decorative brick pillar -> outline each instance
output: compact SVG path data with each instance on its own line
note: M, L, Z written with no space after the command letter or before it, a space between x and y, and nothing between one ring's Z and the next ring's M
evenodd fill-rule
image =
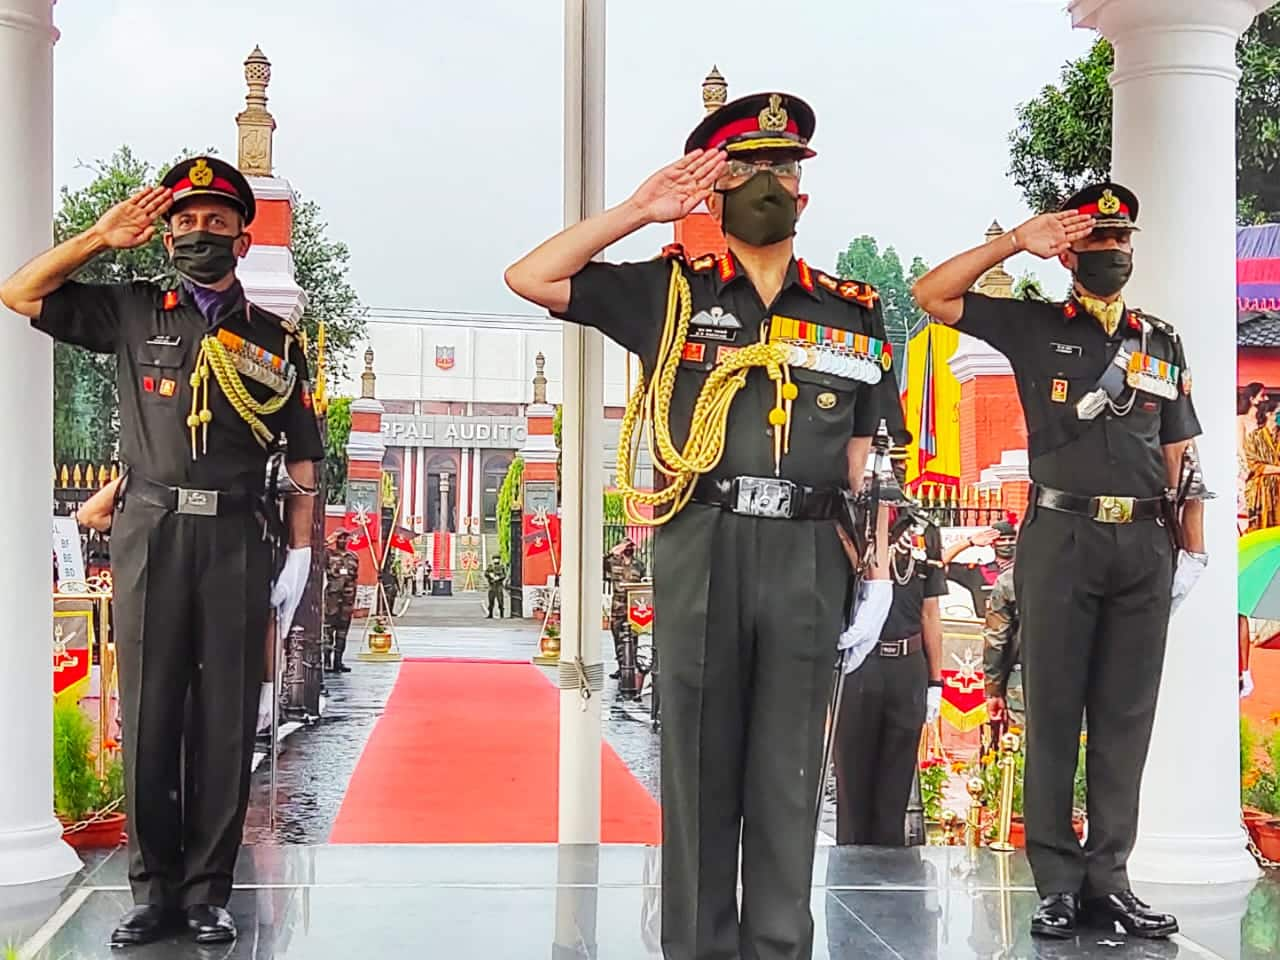
M674 241L683 246L688 256L697 257L709 254L722 254L727 252L727 243L719 224L703 204L674 224ZM727 83L714 65L702 84L702 97L705 114L710 114L727 102L728 92Z
M363 507L369 520L370 545L359 550L360 562L355 615L365 616L372 609L376 594L378 567L374 559L382 556L381 515L382 493L382 466L385 450L382 432L382 418L385 408L375 396L376 377L373 371L374 352L369 347L364 354L365 369L362 375L362 396L351 404L351 431L347 446L348 462L347 511L355 511Z
M274 175L272 165L272 136L275 129L275 120L266 109L266 89L271 77L271 65L260 49L256 47L245 62L245 78L249 88L246 109L237 116L238 140L238 168L246 177L256 197L256 216L248 231L254 242L237 270L248 300L288 321L300 322L307 298L295 279L295 269L291 248L294 195L289 181Z
M541 510L551 517L558 513L557 463L559 454L554 438L555 407L546 401L545 356L540 352L535 358L536 372L533 382L533 402L526 408L527 438L519 453L524 463L521 485L522 529ZM533 590L553 584L555 571L559 569L561 558L548 551L536 549L533 543L526 542L512 547L522 549L522 580L523 610L527 612L533 609Z

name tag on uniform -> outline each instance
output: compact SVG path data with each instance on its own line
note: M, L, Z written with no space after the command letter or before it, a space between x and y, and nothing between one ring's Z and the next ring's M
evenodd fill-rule
M1071 355L1082 355L1082 348L1078 345L1054 342L1051 344L1056 354Z
M146 341L146 345L173 347L181 346L181 337L168 335L155 335Z

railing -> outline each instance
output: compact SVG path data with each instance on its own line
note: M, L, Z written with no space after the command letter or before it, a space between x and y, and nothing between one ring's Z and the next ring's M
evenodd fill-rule
M914 495L920 505L937 525L966 527L987 526L1006 518L1007 512L1003 505L1000 489L982 490L971 487L964 489L936 484L922 484Z

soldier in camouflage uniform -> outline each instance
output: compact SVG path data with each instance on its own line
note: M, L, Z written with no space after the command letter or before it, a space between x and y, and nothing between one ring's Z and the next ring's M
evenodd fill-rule
M354 610L360 558L349 548L349 534L343 531L338 533L326 559L325 601L325 640L324 651L325 669L330 672L351 672L343 662L347 638Z
M490 562L485 571L485 575L488 585L488 609L487 618L492 618L495 602L497 605L500 619L505 617L505 606L504 589L506 578L506 572L501 559L495 556Z
M625 538L605 555L605 577L612 585L612 591L609 623L615 646L615 657L620 665L622 660L622 647L629 634L626 590L622 589L625 584L636 583L645 577L645 566L636 556L636 544L629 539ZM619 674L616 670L611 678L617 679Z
M1011 524L1003 522L994 525L1001 535L994 545L998 562L1005 566L993 585L989 598L983 632L984 640L983 660L986 703L989 717L995 725L1022 725L1024 709L1020 665L1020 627L1014 588L1014 570L1013 561L1016 538Z

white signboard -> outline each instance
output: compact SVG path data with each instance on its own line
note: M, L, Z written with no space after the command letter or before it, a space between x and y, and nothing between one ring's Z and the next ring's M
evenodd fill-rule
M951 546L969 539L976 534L988 529L988 526L973 526L969 527L940 527L941 540L944 553ZM954 558L952 562L960 564L986 565L995 561L994 547L986 546L974 546L966 549Z
M527 428L525 418L516 416L469 416L384 414L382 418L382 435L385 443L392 446L468 447L517 449L527 440Z
M54 516L53 521L53 543L59 582L72 581L82 581L86 578L78 524L73 516Z

